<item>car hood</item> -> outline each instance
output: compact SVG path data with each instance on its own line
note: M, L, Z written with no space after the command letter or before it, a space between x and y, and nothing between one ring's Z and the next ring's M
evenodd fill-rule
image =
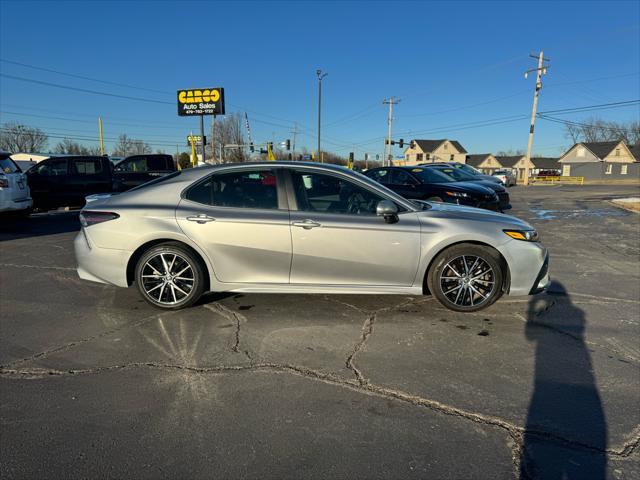
M494 193L493 189L487 186L482 185L475 182L447 182L449 183L428 184L431 185L438 185L451 190L475 194L485 195Z
M484 209L448 203L427 201L420 201L420 203L427 203L432 208L418 212L418 215L428 218L433 218L434 216L443 217L449 219L472 220L495 223L500 225L504 228L510 228L522 230L533 229L530 224L516 217Z
M500 184L498 179L494 177L494 181L483 180L485 179L477 180L469 180L469 182L481 185L494 191L500 193L502 193L506 191L505 187ZM497 183L495 180L498 180Z

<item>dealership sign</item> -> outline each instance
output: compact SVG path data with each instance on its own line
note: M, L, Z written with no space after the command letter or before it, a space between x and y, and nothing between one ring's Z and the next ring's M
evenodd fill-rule
M198 146L202 145L202 138L204 138L200 135L188 135L187 138L187 146L191 146L191 142L193 141L194 145ZM206 145L207 143L207 139L205 135L204 140L204 144Z
M205 115L222 115L225 113L224 92L224 88L205 88L201 89L177 90L178 114L180 116Z

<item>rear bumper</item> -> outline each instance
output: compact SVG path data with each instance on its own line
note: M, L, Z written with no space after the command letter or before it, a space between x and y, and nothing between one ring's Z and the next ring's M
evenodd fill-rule
M128 287L126 272L128 260L130 256L130 252L122 250L100 248L95 245L85 233L84 229L81 229L74 241L74 247L77 264L77 271L80 278L96 282L110 284L122 287Z
M0 212L22 211L30 209L33 207L33 200L28 197L27 198L15 200L11 199L2 201L0 201Z

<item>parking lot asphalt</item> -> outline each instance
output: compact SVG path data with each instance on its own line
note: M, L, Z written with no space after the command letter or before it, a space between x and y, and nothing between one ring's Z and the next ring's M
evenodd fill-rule
M485 311L467 315L446 311L430 297L313 295L212 294L189 310L165 313L143 302L134 288L121 289L78 279L71 243L78 229L77 213L40 214L23 220L0 220L0 475L4 478L86 478L105 477L168 478L640 478L640 216L612 205L610 199L640 194L635 186L564 186L512 187L513 214L534 224L550 251L552 284L549 292L533 297L505 297Z

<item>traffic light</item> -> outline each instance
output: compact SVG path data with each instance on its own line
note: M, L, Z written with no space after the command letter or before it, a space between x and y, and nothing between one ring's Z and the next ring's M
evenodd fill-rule
M404 140L402 139L400 139L398 143L399 144L399 148L402 149L404 145Z
M286 142L286 150L290 150L291 148L291 143L290 139L287 139Z
M410 141L410 145L409 143L411 149L415 149L415 141L411 140L413 141Z
M254 142L250 143L250 152L253 153L255 152L255 147L253 143Z
M269 142L269 148L273 153L273 142Z
M349 155L348 167L349 169L353 169L354 157L354 152L350 152Z

